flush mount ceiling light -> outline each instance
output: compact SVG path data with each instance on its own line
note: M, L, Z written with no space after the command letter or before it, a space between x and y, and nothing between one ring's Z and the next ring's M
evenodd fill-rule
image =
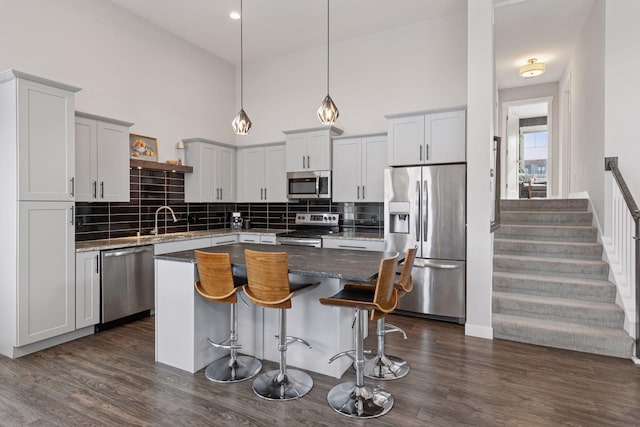
M248 134L252 124L249 118L245 112L243 108L243 11L242 13L243 5L243 0L240 0L240 29L241 35L240 39L241 49L241 59L240 63L241 67L241 109L236 116L232 122L232 126L235 134L242 135Z
M532 58L527 61L529 63L520 68L520 75L525 78L529 78L533 77L538 76L544 73L546 68L545 64L537 62L537 58Z
M327 94L320 106L317 112L318 117L321 123L327 125L331 125L336 121L339 116L339 112L337 107L331 98L329 94L329 0L327 0Z

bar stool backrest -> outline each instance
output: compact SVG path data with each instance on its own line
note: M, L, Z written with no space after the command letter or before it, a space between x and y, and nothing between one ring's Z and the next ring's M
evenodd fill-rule
M210 253L196 250L195 253L199 276L199 280L195 284L196 289L203 297L217 302L230 303L236 303L237 301L229 253Z
M413 287L413 282L411 274L415 259L417 249L414 247L407 250L403 264L399 280L397 284L401 289L402 292L406 293L411 291Z
M245 248L245 258L247 270L247 279L248 283L245 287L245 293L255 304L272 308L291 308L291 297L294 295L291 293L288 275L288 261L286 252L271 252L253 251Z
M371 319L376 320L381 316L392 311L396 308L398 300L398 292L394 285L394 280L396 273L398 255L397 253L394 257L386 258L381 261L376 286L373 302L378 308L371 310Z

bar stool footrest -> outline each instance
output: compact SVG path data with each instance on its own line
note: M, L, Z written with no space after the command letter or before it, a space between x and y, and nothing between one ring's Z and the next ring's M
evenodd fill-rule
M229 350L236 349L240 349L243 347L237 343L236 345L226 344L230 342L230 340L228 339L220 343L217 343L213 341L209 338L207 338L208 343L212 346L219 349Z
M383 334L398 332L400 332L405 340L407 339L407 335L406 335L405 331L398 327L389 323L385 323L384 325L385 329L384 328Z
M365 360L364 367L364 376L368 378L379 380L390 380L402 378L408 374L410 368L408 362L400 358L394 356L378 355L376 357Z
M243 355L237 355L235 361L229 357L224 357L216 360L209 364L205 370L205 377L209 380L214 382L229 383L243 381L252 378L259 373L262 368L262 363L254 357Z
M394 399L389 392L382 388L373 384L369 384L359 387L353 382L346 382L334 386L329 392L327 396L327 400L329 404L336 412L349 417L365 419L378 417L383 415L390 411L394 403Z

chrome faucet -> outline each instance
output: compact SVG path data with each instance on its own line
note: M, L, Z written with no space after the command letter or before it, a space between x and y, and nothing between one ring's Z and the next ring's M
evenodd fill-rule
M173 218L173 223L177 222L177 219L172 208L168 206L161 206L156 210L155 215L155 224L154 229L151 230L150 234L157 235L158 235L158 215L161 210L165 209L169 210Z

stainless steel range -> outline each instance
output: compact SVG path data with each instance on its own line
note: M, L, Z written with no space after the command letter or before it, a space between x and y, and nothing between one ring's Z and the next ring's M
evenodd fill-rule
M296 215L295 222L295 226L296 230L288 233L278 235L276 240L278 245L290 245L316 247L318 248L322 247L322 236L338 232L339 230L339 213L303 213Z

